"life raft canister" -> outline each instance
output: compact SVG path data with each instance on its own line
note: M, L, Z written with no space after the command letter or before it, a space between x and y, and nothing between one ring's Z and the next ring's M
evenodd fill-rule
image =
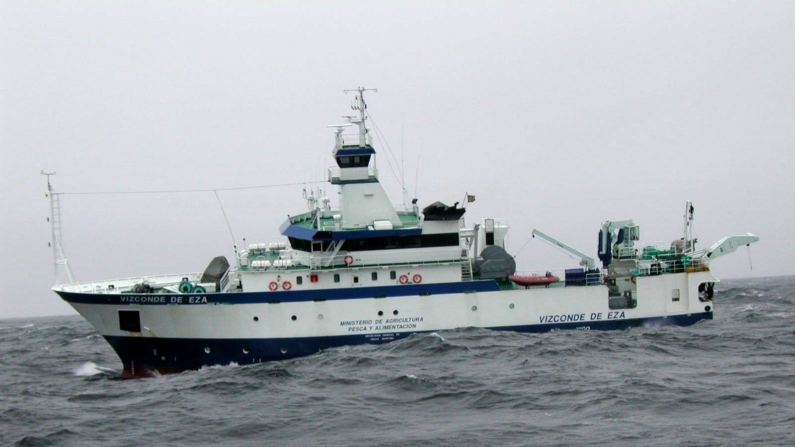
M193 289L193 287L191 283L185 279L180 283L178 291L179 290L180 293L190 293Z

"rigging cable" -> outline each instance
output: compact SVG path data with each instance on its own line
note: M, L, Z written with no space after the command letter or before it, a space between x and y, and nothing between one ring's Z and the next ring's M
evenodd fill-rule
M379 141L388 151L386 159L389 167L395 177L400 185L403 193L407 194L407 189L406 191L405 185L402 179L402 171L399 170L401 174L399 177L391 163L389 155L391 155L392 160L394 160L397 165L397 158L388 143L385 137L372 116L369 111L365 111L367 115L373 124L373 127L376 132L376 137Z
M233 247L236 254L237 254L236 240L234 236L224 208L222 204L219 196L215 190L213 192L218 202L220 207L231 236L233 241Z
M527 245L535 236L533 234L523 245L517 253L512 257L515 258L518 256L518 255Z
M323 180L324 181L317 181L264 185L226 188L204 189L170 190L142 191L90 191L66 192L58 193L64 195L99 195L132 194L159 194L182 193L212 192L221 191L228 191L241 190L256 189L304 185L309 183L313 184L318 183L324 183L327 181Z

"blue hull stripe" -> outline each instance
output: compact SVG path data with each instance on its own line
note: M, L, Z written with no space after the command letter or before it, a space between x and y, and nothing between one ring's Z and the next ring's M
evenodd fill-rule
M233 362L241 365L293 358L315 354L325 349L347 345L378 344L406 338L413 333L400 333L273 339L177 339L142 337L105 337L124 363L124 375L130 377L146 376L155 371L165 373L199 368L212 365L227 365ZM621 330L634 327L671 325L686 326L694 324L701 320L714 318L712 312L642 319L618 320L577 323L544 324L489 328L489 329L533 333L547 332L560 329Z
M296 290L299 286L290 291L256 292L189 294L109 294L75 293L56 290L59 296L66 301L72 303L125 305L134 304L160 305L175 304L185 304L190 305L191 301L203 304L250 304L279 302L283 303L302 302L320 300L336 300L378 298L424 295L436 295L477 292L492 292L499 291L499 287L494 280L480 280L463 282L397 285L370 287L349 287L330 289ZM180 298L179 303L175 298Z

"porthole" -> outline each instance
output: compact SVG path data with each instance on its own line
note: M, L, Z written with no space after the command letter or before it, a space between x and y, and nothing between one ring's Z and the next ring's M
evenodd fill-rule
M509 305L509 309L514 309L515 306L514 303L510 303Z
M291 318L292 321L296 321L297 320L297 316L295 315L294 314Z
M283 347L282 347L280 351L281 351L282 354L286 354L287 353L287 349Z
M161 356L160 359L161 357L161 361L165 361L165 356Z
M243 348L242 351L245 354L249 354L249 350L247 348Z
M383 311L378 310L380 311L378 311L378 316L383 316Z
M260 319L256 316L254 316L253 319L254 322L258 322L259 320Z
M205 353L208 354L212 351L211 350L209 347L205 347L204 350Z
M323 314L318 314L317 318L319 319L317 320L323 320L324 317Z
M398 313L398 310L394 310L393 313L393 315L398 315L399 311Z
M477 311L477 306L472 306L471 309L473 311Z

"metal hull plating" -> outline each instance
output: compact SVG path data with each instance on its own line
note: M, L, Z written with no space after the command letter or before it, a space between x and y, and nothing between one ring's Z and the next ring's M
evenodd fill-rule
M623 329L644 325L689 325L713 316L713 302L698 300L698 285L715 280L707 271L638 278L638 300L635 308L611 309L609 305L609 287L601 285L526 289L520 288L501 289L494 280L434 284L363 287L354 289L277 292L209 293L204 295L152 294L98 294L57 291L106 338L122 360L125 377L141 377L157 373L169 373L212 365L249 364L308 355L336 346L381 343L402 339L412 334L471 327L522 332L543 332L561 329L599 330ZM125 312L137 318L138 328L124 328L119 316ZM672 303L670 290L675 290L678 298Z
M196 370L209 365L244 365L283 360L316 354L326 349L344 346L384 343L403 339L414 333L434 331L417 331L385 334L378 338L367 335L357 335L271 339L196 339L125 337L105 336L108 342L119 355L124 365L122 377L133 378L181 372L187 370ZM635 327L676 325L688 326L705 319L712 319L714 314L710 311L695 314L664 317L588 322L587 326L580 323L536 324L517 326L486 328L493 330L503 330L528 333L541 333L556 330L581 329L596 330L622 330ZM209 347L210 353L204 352Z

